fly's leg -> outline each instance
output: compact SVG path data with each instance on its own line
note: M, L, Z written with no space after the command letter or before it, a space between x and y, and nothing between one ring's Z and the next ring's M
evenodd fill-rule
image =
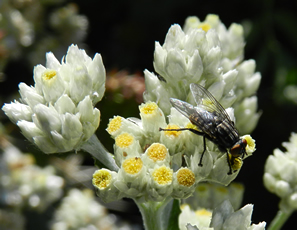
M232 173L232 171L230 159L227 151L226 152L227 156L227 160L229 167L229 172L226 174L231 175Z
M190 128L186 128L172 129L167 129L159 128L159 131L183 131L187 130L193 132L193 133L198 135L202 136L206 135L204 133L194 129Z
M205 139L205 135L203 135L203 141L204 149L200 158L200 160L198 166L202 166L201 167L203 166L202 161L204 154L206 150L206 144Z

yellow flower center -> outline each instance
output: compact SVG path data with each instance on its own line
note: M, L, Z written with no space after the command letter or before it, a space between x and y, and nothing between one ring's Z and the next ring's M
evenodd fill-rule
M107 132L110 134L115 132L115 131L119 130L122 124L122 117L118 116L115 117L111 120L110 121L107 128Z
M165 166L162 166L154 170L153 175L152 173L153 179L154 181L159 184L162 185L170 184L172 181L173 171L169 168Z
M140 108L140 112L143 114L147 115L156 113L158 111L158 107L156 103L152 102L147 102L149 103L144 104L139 107Z
M189 169L187 168L183 168L179 170L178 169L177 175L177 179L178 183L182 185L187 187L191 187L195 182L195 177L194 173Z
M212 213L209 211L203 208L201 209L196 211L195 214L198 216L210 216L208 217L212 216Z
M154 143L146 150L147 152L147 156L152 160L155 162L158 161L163 161L165 158L168 152L165 146L165 145L158 143Z
M97 187L100 189L102 189L107 188L110 184L112 179L112 175L111 174L108 170L102 169L101 170L97 170L93 175L92 183Z
M181 133L181 131L174 131L168 130L170 131L166 131L164 132L166 136L171 136L178 137ZM166 129L179 129L181 128L177 125L173 125L175 124L171 125L167 125Z
M54 81L55 77L57 76L57 72L54 70L45 70L42 75L42 77L43 81L49 83L49 84Z
M138 157L136 157L134 158L127 159L123 162L122 167L126 173L133 175L139 173L143 166L143 164L142 160Z
M118 135L115 140L116 145L121 148L126 148L130 146L133 142L134 141L134 137L131 135L127 133L123 133L119 135Z
M204 31L207 32L210 28L211 30L211 26L207 23L202 23L197 27L200 28Z

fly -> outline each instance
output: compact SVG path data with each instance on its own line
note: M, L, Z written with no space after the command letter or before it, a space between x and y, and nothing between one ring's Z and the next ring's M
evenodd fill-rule
M233 121L232 121L224 108L207 89L200 85L191 83L190 88L197 106L194 106L186 102L174 98L170 98L171 104L182 114L190 120L190 122L196 126L198 130L190 128L170 129L166 129L160 128L160 131L181 131L188 130L198 135L203 136L203 142L204 148L198 165L203 166L202 162L203 156L206 150L206 146L205 139L208 139L218 146L219 150L226 153L229 167L228 175L232 174L232 170L231 166L234 164L234 160L239 157L243 158L247 154L245 149L247 145L247 141L245 139L241 139ZM228 149L231 155L231 159L228 157Z

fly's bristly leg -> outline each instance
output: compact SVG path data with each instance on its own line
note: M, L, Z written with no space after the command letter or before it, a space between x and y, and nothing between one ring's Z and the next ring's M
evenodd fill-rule
M206 138L205 133L201 132L200 132L197 130L189 128L172 129L167 129L159 128L159 131L183 131L187 130L193 132L193 133L198 135L203 136L203 143L204 149L200 158L198 166L203 166L202 161L204 154L206 150Z
M202 132L200 132L194 129L190 128L186 128L172 129L167 129L159 128L159 131L183 131L187 130L193 132L193 133L198 135L202 136L206 135Z
M201 167L203 166L202 161L204 154L206 150L206 144L205 139L205 135L203 135L203 143L204 149L200 158L200 160L198 166L202 166Z
M231 163L229 157L227 150L226 152L227 158L227 162L229 166L229 172L226 174L231 175L232 173Z

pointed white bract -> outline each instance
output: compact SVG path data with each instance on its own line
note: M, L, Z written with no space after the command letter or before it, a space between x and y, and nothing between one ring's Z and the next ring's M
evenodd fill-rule
M71 45L61 63L56 58L52 52L46 53L46 66L38 65L34 68L34 86L28 86L24 83L19 83L19 90L21 97L20 101L16 101L6 104L2 108L11 121L17 124L26 138L38 146L43 152L48 153L65 152L79 149L81 145L91 137L99 126L100 118L100 111L94 107L96 103L102 99L105 89L105 71L100 54L96 54L92 60L85 51L80 49L75 45Z

